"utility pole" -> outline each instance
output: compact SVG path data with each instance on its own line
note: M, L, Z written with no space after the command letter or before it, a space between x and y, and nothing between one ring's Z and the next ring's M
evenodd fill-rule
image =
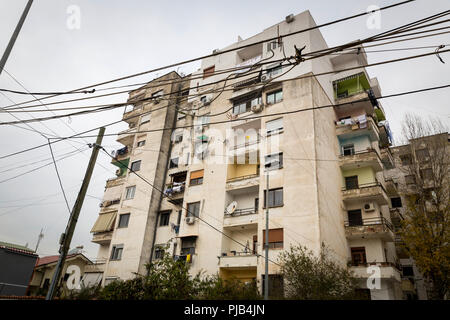
M27 15L33 2L33 0L29 0L16 27L12 36L0 61L0 75L4 67L12 49L14 45L18 35L21 29Z
M268 241L269 233L269 171L270 170L266 169L266 181L267 185L266 190L266 216L265 237L265 272L264 293L264 300L268 300L269 279L268 278L268 266L269 244L269 239Z
M36 246L35 251L36 253L39 246L41 239L44 238L43 229L44 228L42 228L38 237L38 240Z
M62 271L67 253L68 252L74 231L84 200L89 184L98 154L99 149L101 145L105 129L104 127L101 127L95 144L89 146L93 148L89 162L80 191L79 190L78 196L73 208L66 228L65 233L61 234L59 251L60 255L52 280L51 284L46 297L46 300L50 300L54 297L56 286L57 288Z

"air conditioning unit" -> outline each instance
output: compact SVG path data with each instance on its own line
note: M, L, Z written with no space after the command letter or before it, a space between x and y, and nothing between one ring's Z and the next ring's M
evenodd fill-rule
M263 75L261 77L261 82L266 82L270 80L272 78L267 74Z
M251 111L255 113L258 113L262 111L264 107L263 104L256 104L258 105L251 106Z
M189 216L188 218L187 216L185 220L187 224L194 224L195 220L195 217L193 216Z
M154 97L154 104L158 104L161 100L161 98L160 97L156 97L155 99Z
M120 176L121 174L121 169L117 169L115 173L117 175L115 176Z
M209 105L211 101L211 97L209 96L205 96L205 97L201 102L203 106L205 106Z
M364 204L364 211L366 212L370 212L375 210L374 204L372 203L368 203Z

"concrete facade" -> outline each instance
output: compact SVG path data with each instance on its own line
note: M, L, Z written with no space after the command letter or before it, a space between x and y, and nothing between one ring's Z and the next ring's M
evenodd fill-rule
M267 189L267 171L271 202L269 212L269 274L276 275L279 269L275 263L280 252L294 245L304 245L318 254L322 244L328 245L334 258L343 266L349 266L361 281L361 287L367 289L370 266L379 267L381 278L381 287L369 289L372 299L398 299L402 298L386 182L382 174L388 164L382 157L389 142L389 131L377 117L376 112L384 114L381 104L376 99L359 101L381 93L376 78L371 79L362 66L368 62L365 54L326 56L289 65L294 59L285 59L281 72L267 71L277 67L281 58L295 56L294 44L307 52L328 48L319 29L284 38L282 45L266 42L204 59L199 70L179 81L188 94L172 104L178 107L157 110L166 100L156 104L151 100L140 109L136 107L128 113L142 119L144 111L152 111L150 123L134 127L120 135L118 141L129 147L127 153L117 159L128 158L130 164L138 160L142 161L139 173L148 183L128 172L106 183L105 201L118 199L117 203L102 208L101 213L116 219L106 230L94 233L94 242L101 244L97 258L106 260L102 268L104 285L115 279L129 279L136 273L145 274L145 263L157 258L161 247L166 246L175 258L189 261L193 275L201 270L227 278L236 277L244 281L257 280L261 286L264 269L263 233L266 225L264 195ZM242 40L216 52L232 49L290 32L312 27L316 24L308 11L295 16L293 22L283 21L250 38ZM135 96L150 97L164 87L154 88L156 80L130 93L130 104ZM282 166L269 171L265 169L267 156L282 153ZM242 70L233 76L231 72L217 72L230 68L250 66L258 62L265 63L250 70ZM130 213L127 227L118 227L119 215ZM126 199L126 187L137 186L132 199ZM158 79L182 79L172 72ZM342 72L338 71L355 65L361 69ZM119 248L121 258L113 257L114 246ZM166 85L163 93L172 93L177 90ZM319 76L315 74L328 71L337 73ZM157 130L175 125L177 130ZM142 140L146 141L143 147L136 146ZM156 189L168 191L164 196ZM220 81L227 78L227 87ZM142 131L133 135L133 128Z

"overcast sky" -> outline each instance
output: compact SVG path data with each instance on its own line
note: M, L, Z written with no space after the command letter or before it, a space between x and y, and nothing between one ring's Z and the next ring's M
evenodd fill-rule
M7 63L4 69L31 92L65 91L211 53L213 49L224 47L237 41L238 34L245 39L284 19L288 15L310 10L317 24L323 23L365 11L369 5L385 6L395 1L356 0L352 1L319 0L243 1L141 1L93 0L89 1L39 0L34 3ZM0 241L7 241L35 248L39 232L43 227L45 236L37 252L42 255L57 254L59 236L64 230L69 216L53 165L48 166L10 181L2 181L50 162L50 152L48 147L0 160ZM383 94L387 94L449 84L450 80L450 54L441 54L447 64L442 64L436 56L410 61L369 68L369 76L378 78ZM450 8L449 0L419 1L382 12L381 19L381 30L368 30L365 17L352 20L321 29L329 47L366 37ZM400 134L400 122L405 112L413 112L425 117L434 116L449 124L449 89L382 100L395 138ZM83 245L89 258L96 258L98 245L91 243L90 230L97 217L106 179L114 176L115 168L105 154L100 154L71 245ZM35 130L59 136L65 136L119 120L123 113L122 109L97 114L30 124ZM72 208L81 184L90 154L90 149L57 162L65 190ZM0 126L0 156L48 142L41 135L29 130L8 126ZM0 0L0 54L2 54L26 4L27 0ZM390 45L379 49L450 44L450 35L441 36ZM86 143L96 140L92 139L59 142L53 145L56 159L78 148L87 149ZM367 54L369 63L427 52L431 49ZM72 4L80 9L80 29L69 29L67 22L71 15L67 11ZM0 76L0 88L25 90L4 71ZM6 93L7 97L0 95L1 107L30 98ZM103 102L125 102L127 94L94 100L96 105ZM129 80L120 84L150 81L157 74L152 74ZM118 147L114 137L106 137L103 143L110 151ZM127 128L124 123L106 128L108 133L114 133ZM181 67L177 70L188 74L198 67L199 63ZM13 121L12 116L1 113L0 121ZM20 113L18 117L28 119L31 115ZM52 114L48 113L34 113L35 117ZM90 102L73 104L79 106Z

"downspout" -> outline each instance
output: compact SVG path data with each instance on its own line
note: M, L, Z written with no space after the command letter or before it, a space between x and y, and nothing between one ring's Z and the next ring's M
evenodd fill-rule
M151 264L153 259L153 254L155 246L156 237L158 221L159 221L159 214L161 206L163 196L162 193L159 199L157 217L155 221L154 231L153 236L151 249L149 261L149 264ZM168 170L168 164L170 160L170 157L172 149L172 143L170 143L167 158L166 165L164 170L163 185L167 184L166 183L167 174ZM179 96L177 96L175 107L175 113L174 118L172 124L172 128L176 127L177 115L177 109L179 102ZM178 87L178 92L180 93L182 85L179 82ZM149 268L147 271L147 277L149 274ZM174 84L172 84L172 88L170 89L173 89ZM172 134L174 130L175 129L172 129Z

